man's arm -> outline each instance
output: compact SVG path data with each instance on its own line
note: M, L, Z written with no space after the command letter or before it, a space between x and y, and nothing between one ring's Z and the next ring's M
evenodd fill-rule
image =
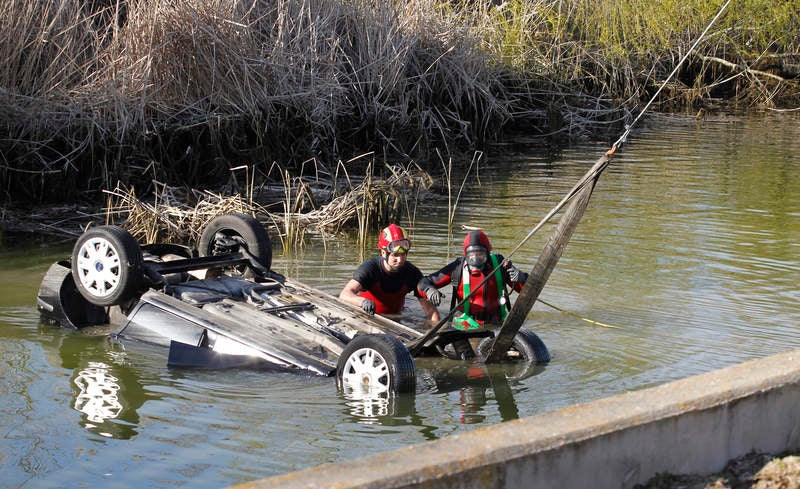
M358 294L366 289L357 281L351 278L346 284L339 294L339 299L345 302L361 307L364 298Z

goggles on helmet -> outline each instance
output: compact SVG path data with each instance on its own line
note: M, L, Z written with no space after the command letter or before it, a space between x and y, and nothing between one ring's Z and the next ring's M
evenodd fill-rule
M407 253L410 249L411 245L410 240L406 239L401 239L392 241L386 246L386 250L393 254L403 254Z

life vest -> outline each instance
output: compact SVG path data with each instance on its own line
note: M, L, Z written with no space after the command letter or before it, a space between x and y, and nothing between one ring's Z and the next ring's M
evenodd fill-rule
M471 275L465 260L451 279L454 285L453 300L451 308L455 307L459 285L461 281L462 293L462 298L470 296L468 300L463 303L463 313L453 318L453 328L461 330L473 330L481 328L484 324L483 320L477 319L470 314L471 293L470 281ZM498 260L496 254L490 254L489 256L494 272L494 276L497 288L500 315L501 323L505 319L510 309L509 297L504 283L502 271L499 266ZM488 281L481 286L485 294L487 289ZM473 294L479 290L479 287Z

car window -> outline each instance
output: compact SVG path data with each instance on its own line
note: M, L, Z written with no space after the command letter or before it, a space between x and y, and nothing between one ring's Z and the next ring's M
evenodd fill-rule
M118 333L123 336L161 345L169 346L171 339L192 345L199 345L205 328L183 317L157 307L149 303L143 303L129 318L129 323Z

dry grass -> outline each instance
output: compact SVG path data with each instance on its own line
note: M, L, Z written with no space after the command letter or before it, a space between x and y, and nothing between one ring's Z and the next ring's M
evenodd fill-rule
M753 452L729 461L721 473L705 475L685 475L659 474L645 483L635 486L638 489L795 489L800 486L800 459L795 455L784 455L777 457L771 454Z
M496 6L494 2L278 0L40 0L7 0L0 3L0 179L5 201L96 200L119 181L142 188L153 180L196 187L220 185L230 178L229 168L246 165L265 175L277 160L287 172L276 181L292 180L299 164L311 158L324 162L347 160L352 155L371 151L401 161L435 161L435 149L451 156L497 138L511 125L533 134L583 137L599 125L619 123L629 109L648 97L719 6L696 0L690 2L510 0ZM664 100L697 105L722 94L750 103L777 108L799 100L797 77L800 19L792 1L743 0L724 17ZM362 174L367 169L356 161L347 171Z
M107 3L51 0L28 2L13 0L0 6L0 52L4 53L0 83L1 150L5 159L1 174L8 192L38 198L74 197L76 190L95 193L119 180L134 184L154 179L167 182L206 183L226 178L228 167L242 164L267 166L276 158L289 164L315 157L331 161L365 150L390 151L410 158L437 142L447 146L470 144L493 137L509 117L514 98L501 82L508 70L492 65L490 57L479 51L469 26L440 11L434 1L389 2L305 0L299 1L190 0L176 3L165 0L131 0ZM68 185L48 185L57 178Z
M285 200L270 206L258 202L253 196L263 194L272 195L274 190L254 188L249 197L236 194L227 196L212 192L192 190L160 184L151 201L144 201L137 196L134 189L120 185L112 191L108 191L107 222L115 222L126 228L139 240L146 243L163 242L195 243L209 221L220 214L234 212L252 215L272 230L271 235L279 237L285 248L299 245L307 232L334 233L346 226L358 225L362 239L368 238L371 223L396 221L410 212L421 196L433 183L431 176L417 168L390 167L388 178L365 178L344 190L330 192L337 186L334 181L322 177L312 181L300 179L285 182ZM310 208L304 212L305 205L297 202L310 203ZM281 211L270 210L270 207L281 207Z

